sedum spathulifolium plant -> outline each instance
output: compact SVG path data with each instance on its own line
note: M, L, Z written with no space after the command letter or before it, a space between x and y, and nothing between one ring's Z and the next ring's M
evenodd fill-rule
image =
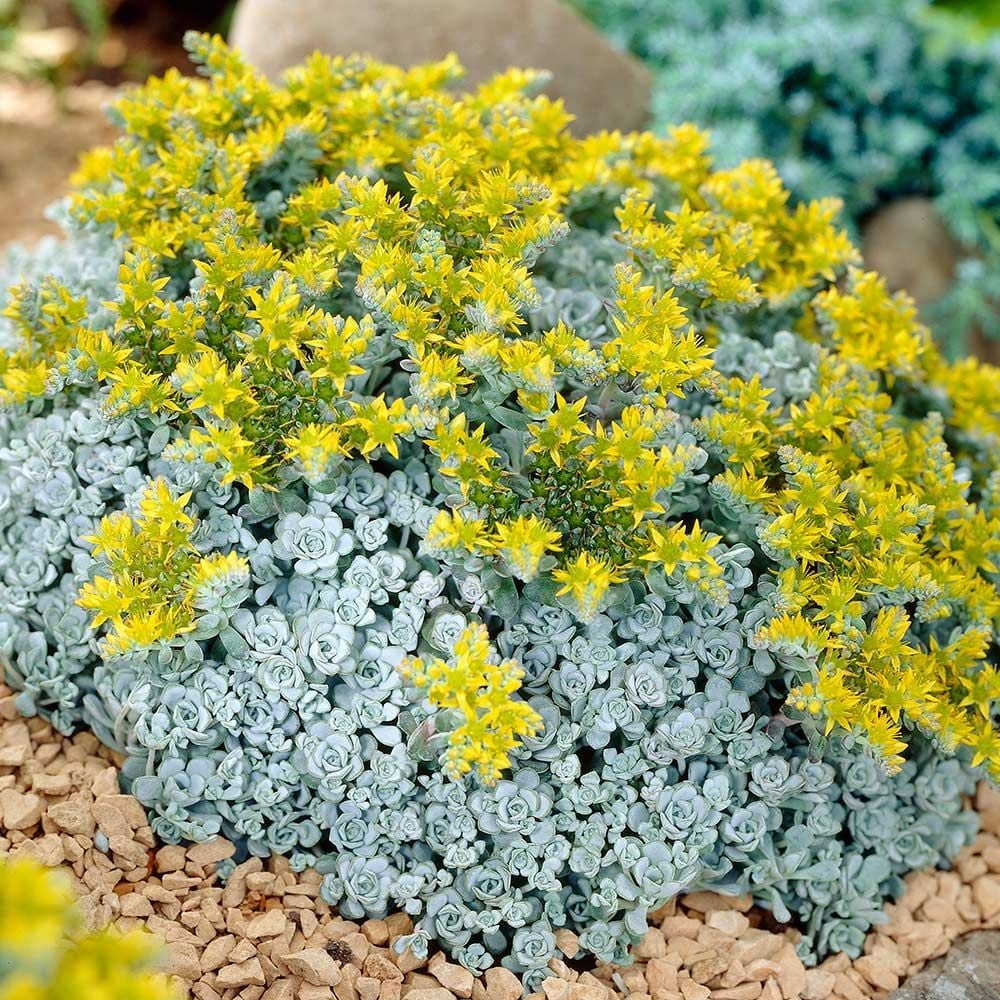
M1000 34L992 22L983 30L970 30L969 21L934 0L894 0L876 5L865 0L704 0L570 0L619 45L646 60L655 73L653 115L657 128L691 120L713 130L713 151L726 166L757 155L771 159L797 199L834 195L844 199L846 220L857 230L871 212L899 198L930 196L962 251L951 289L929 309L936 335L953 354L967 350L970 330L977 327L993 338L1000 337L1000 187L995 169L1000 131Z
M804 956L858 950L907 870L947 862L976 830L962 803L980 774L1000 775L996 704L1000 505L1000 372L972 361L946 363L906 301L860 270L830 201L795 207L766 161L713 170L699 131L572 138L562 106L531 94L536 76L514 70L458 97L452 61L405 71L363 60L315 58L274 86L216 40L190 39L206 80L168 74L116 103L123 138L85 159L68 206L68 241L15 260L2 343L0 645L23 712L44 714L65 730L86 724L126 757L123 776L166 841L229 836L248 854L282 853L324 872L323 896L351 919L403 909L414 917L413 949L437 942L477 972L498 961L539 985L562 926L577 930L588 954L621 961L657 906L685 889L746 893L802 927Z
M0 862L0 1000L63 1000L74 995L94 1000L180 1000L180 994L170 984L166 977L153 971L159 947L152 936L139 930L123 935L110 930L85 934L81 914L76 910L72 880L68 873L48 871L35 863L20 859Z

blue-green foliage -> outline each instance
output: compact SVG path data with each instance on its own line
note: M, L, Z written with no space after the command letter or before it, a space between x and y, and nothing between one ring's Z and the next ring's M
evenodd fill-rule
M773 160L793 194L801 201L834 194L844 200L846 220L855 228L878 206L909 195L929 195L968 256L960 263L953 288L928 310L935 332L952 351L962 351L973 326L1000 337L1000 117L1000 35L970 35L923 0L698 0L570 0L617 44L649 62L656 75L653 112L658 126L690 120L713 131L713 151L721 165L733 165L755 155Z
M813 747L779 708L809 665L803 656L754 648L750 636L780 608L776 581L756 566L756 524L730 495L698 489L698 472L670 501L727 538L713 549L729 596L724 608L663 576L654 593L634 584L586 626L534 584L500 617L492 613L479 565L443 566L420 546L445 485L411 453L372 465L355 459L324 483L289 482L279 494L219 486L217 469L173 458L151 417L109 421L92 396L63 392L59 400L0 413L0 652L24 713L43 713L65 732L82 723L126 756L124 783L145 805L162 840L201 840L222 832L248 854L285 853L296 867L317 863L325 874L322 895L352 919L404 908L415 920L414 949L438 942L474 971L500 959L537 988L562 925L578 930L586 952L620 962L645 930L647 913L680 891L702 888L753 895L782 919L798 919L806 959L840 949L858 954L866 931L908 870L947 862L975 832L975 815L961 810L975 773L912 736L916 750L899 775L889 778L862 752L838 739ZM250 579L225 581L201 601L197 630L172 643L103 661L86 614L75 604L78 587L101 572L86 540L105 513L134 506L149 479L158 475L192 497L198 547L231 550L249 558ZM525 668L522 692L544 721L544 730L514 752L511 771L492 789L446 777L438 763L451 721L406 687L396 666L409 653L447 656L467 621L485 620L501 653ZM581 231L547 254L540 267L534 327L565 321L594 343L605 334L608 278L621 253L612 239ZM788 331L764 328L760 317L721 331L715 364L723 374L758 375L782 404L802 400L814 389L819 350ZM109 297L118 251L89 237L14 263L34 280L54 266L73 291ZM686 398L664 444L696 444L691 423L711 401L697 392Z

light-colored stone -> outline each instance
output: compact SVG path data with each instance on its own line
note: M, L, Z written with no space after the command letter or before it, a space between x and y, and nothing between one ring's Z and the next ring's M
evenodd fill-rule
M186 851L187 860L200 867L230 858L235 854L235 846L229 841L221 837L217 837L210 841L190 846Z
M977 789L975 801L975 807L980 816L981 826L984 831L990 831L1000 835L1000 790L984 781L980 783Z
M711 995L711 1000L755 1000L761 995L762 987L761 983L748 982L735 987L721 988L712 990Z
M257 946L248 940L238 940L229 957L230 964L237 964L245 961L257 953Z
M381 992L382 981L366 976L362 976L358 978L356 986L359 994L360 1000L379 1000Z
M54 774L40 773L32 776L32 789L39 794L48 797L58 797L68 795L72 790L72 782L69 775L65 773Z
M484 977L487 994L490 1000L520 1000L522 993L522 987L519 979L506 968L495 966L486 971Z
M63 844L58 834L52 833L35 840L25 840L14 853L18 856L32 858L40 864L49 867L55 867L61 864L65 859L65 852Z
M679 983L680 991L685 1000L708 1000L711 991L707 986L698 983L691 979L682 979Z
M387 944L389 940L389 929L386 921L377 919L368 919L361 926L361 931L368 939L373 944L377 946L383 946Z
M801 993L802 1000L828 1000L835 983L836 975L821 968L806 969L804 986Z
M878 989L887 990L893 990L899 987L899 977L886 967L873 955L863 955L854 962L854 967L870 984Z
M260 962L257 958L251 958L241 963L226 965L217 972L216 985L223 990L238 989L253 985L266 985L266 980Z
M246 929L246 936L252 940L275 937L283 933L287 923L285 913L280 907L265 912L254 917L248 923Z
M186 851L181 845L167 845L160 848L155 855L155 866L157 871L162 874L183 870L186 859Z
M608 989L601 984L581 981L575 982L568 982L562 979L553 979L545 979L542 984L544 994L547 1000L611 1000L611 995Z
M405 1000L453 1000L453 995L446 989L442 987L436 987L434 988L419 988L409 990L406 994Z
M775 957L774 961L779 965L779 971L777 979L785 1000L798 1000L805 983L805 967L791 944L787 942Z
M1000 874L987 874L979 877L972 885L973 898L984 920L989 920L1000 912Z
M107 801L107 797L103 797L92 804L91 811L98 828L108 839L119 837L131 839L133 831L131 826L122 813L116 806Z
M227 934L216 938L207 945L201 956L201 967L204 973L211 972L229 963L228 959L234 948L236 941L235 936Z
M732 954L746 965L758 959L767 959L776 955L783 945L783 941L774 935L762 930L752 928L733 944Z
M292 974L298 976L307 982L316 985L336 986L341 981L341 971L330 955L322 948L308 948L285 957L284 962Z
M23 722L17 721L5 724L0 732L0 767L21 767L29 758L32 751L30 733L27 726Z
M678 985L677 965L660 958L654 958L649 961L646 967L646 979L650 990L654 993L662 991L677 991Z
M676 915L665 918L662 922L660 930L664 938L669 942L677 938L687 938L693 940L697 939L699 933L704 926L701 921L682 915Z
M444 987L455 996L461 998L470 998L474 979L470 971L459 965L447 962L443 962L431 967L431 973L438 981Z
M732 937L738 937L749 928L749 919L737 910L727 909L708 912L706 916L706 924L710 927L717 929Z
M651 927L645 934L640 942L634 946L633 953L637 959L650 959L663 956L667 954L666 940L662 930L658 927Z
M393 981L402 982L403 974L395 964L384 955L378 952L372 952L364 959L363 970L366 975L382 982Z
M198 982L193 985L191 991L192 995L198 1000L221 1000L221 995L214 989L206 983L202 982Z
M182 942L175 942L168 945L166 951L165 970L168 974L177 976L188 982L193 982L201 977L200 957L196 949L190 944Z
M646 125L651 87L650 73L639 61L615 49L603 35L560 0L364 0L240 0L234 18L229 40L270 77L309 56L315 49L332 54L367 53L383 61L407 66L441 59L454 51L467 69L463 85L473 87L510 66L547 69L553 74L545 89L552 97L564 99L567 109L577 118L574 128L582 134L605 129L632 130Z
M730 962L730 958L727 954L716 953L692 963L690 968L691 976L698 983L706 984L711 980L720 975L728 969Z
M297 994L298 1000L331 1000L334 995L333 990L328 986L304 983L298 989Z
M133 839L131 831L126 836L116 836L109 838L109 848L114 857L115 863L126 869L133 868L148 868L148 850Z
M23 793L13 789L6 789L0 792L0 814L2 818L3 825L6 829L15 831L28 830L40 821L44 806L42 798L34 793Z
M393 952L393 959L399 968L404 974L412 972L425 966L426 960L414 954L413 950L408 948L400 952Z
M579 936L574 932L566 928L562 928L555 931L554 935L557 946L566 958L572 960L579 953L580 949Z
M123 916L139 918L151 916L154 911L151 903L146 897L136 892L132 892L122 897L121 904L121 912Z
M750 896L729 896L705 891L688 894L681 899L682 905L689 910L705 913L717 911L721 909L733 909L744 912L751 908L752 902Z
M132 830L140 830L148 825L146 814L141 804L131 795L116 793L103 795L99 801L113 807L119 811L125 819Z

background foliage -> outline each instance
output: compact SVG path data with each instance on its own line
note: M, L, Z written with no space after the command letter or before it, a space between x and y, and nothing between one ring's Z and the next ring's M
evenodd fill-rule
M1000 154L1000 40L987 17L976 5L958 4L940 8L925 0L893 0L878 4L855 0L745 0L697 3L670 0L570 0L616 42L646 60L655 70L654 118L657 126L692 120L713 130L713 152L724 166L752 155L772 160L797 199L835 195L843 200L848 223L856 229L879 206L909 195L930 195L964 253L953 287L927 314L935 333L953 354L968 350L969 329L976 327L992 337L1000 336L1000 181L994 166Z

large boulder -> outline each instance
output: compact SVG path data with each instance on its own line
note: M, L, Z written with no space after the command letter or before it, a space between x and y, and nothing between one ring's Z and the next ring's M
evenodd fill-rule
M639 61L614 49L602 35L560 0L304 0L239 0L229 40L270 77L318 50L332 54L368 53L377 59L405 66L439 59L454 51L467 69L466 84L473 85L512 66L547 69L554 75L545 92L564 101L576 118L574 130L581 134L607 129L632 130L646 125L651 85L649 71Z
M933 302L947 292L954 279L956 266L962 254L962 249L951 234L930 198L914 196L892 202L872 215L863 226L863 248L866 265L884 275L893 290L904 289L921 305Z
M881 273L892 290L906 290L913 298L919 307L931 306L947 292L955 279L956 268L961 258L976 251L962 247L951 233L931 198L912 195L888 204L872 215L862 227L863 254L866 266ZM981 330L974 328L968 332L968 350L993 364L1000 364L1000 341L985 339Z
M933 962L890 995L889 1000L996 1000L1000 995L1000 931L982 931L968 934L952 945L947 954Z

